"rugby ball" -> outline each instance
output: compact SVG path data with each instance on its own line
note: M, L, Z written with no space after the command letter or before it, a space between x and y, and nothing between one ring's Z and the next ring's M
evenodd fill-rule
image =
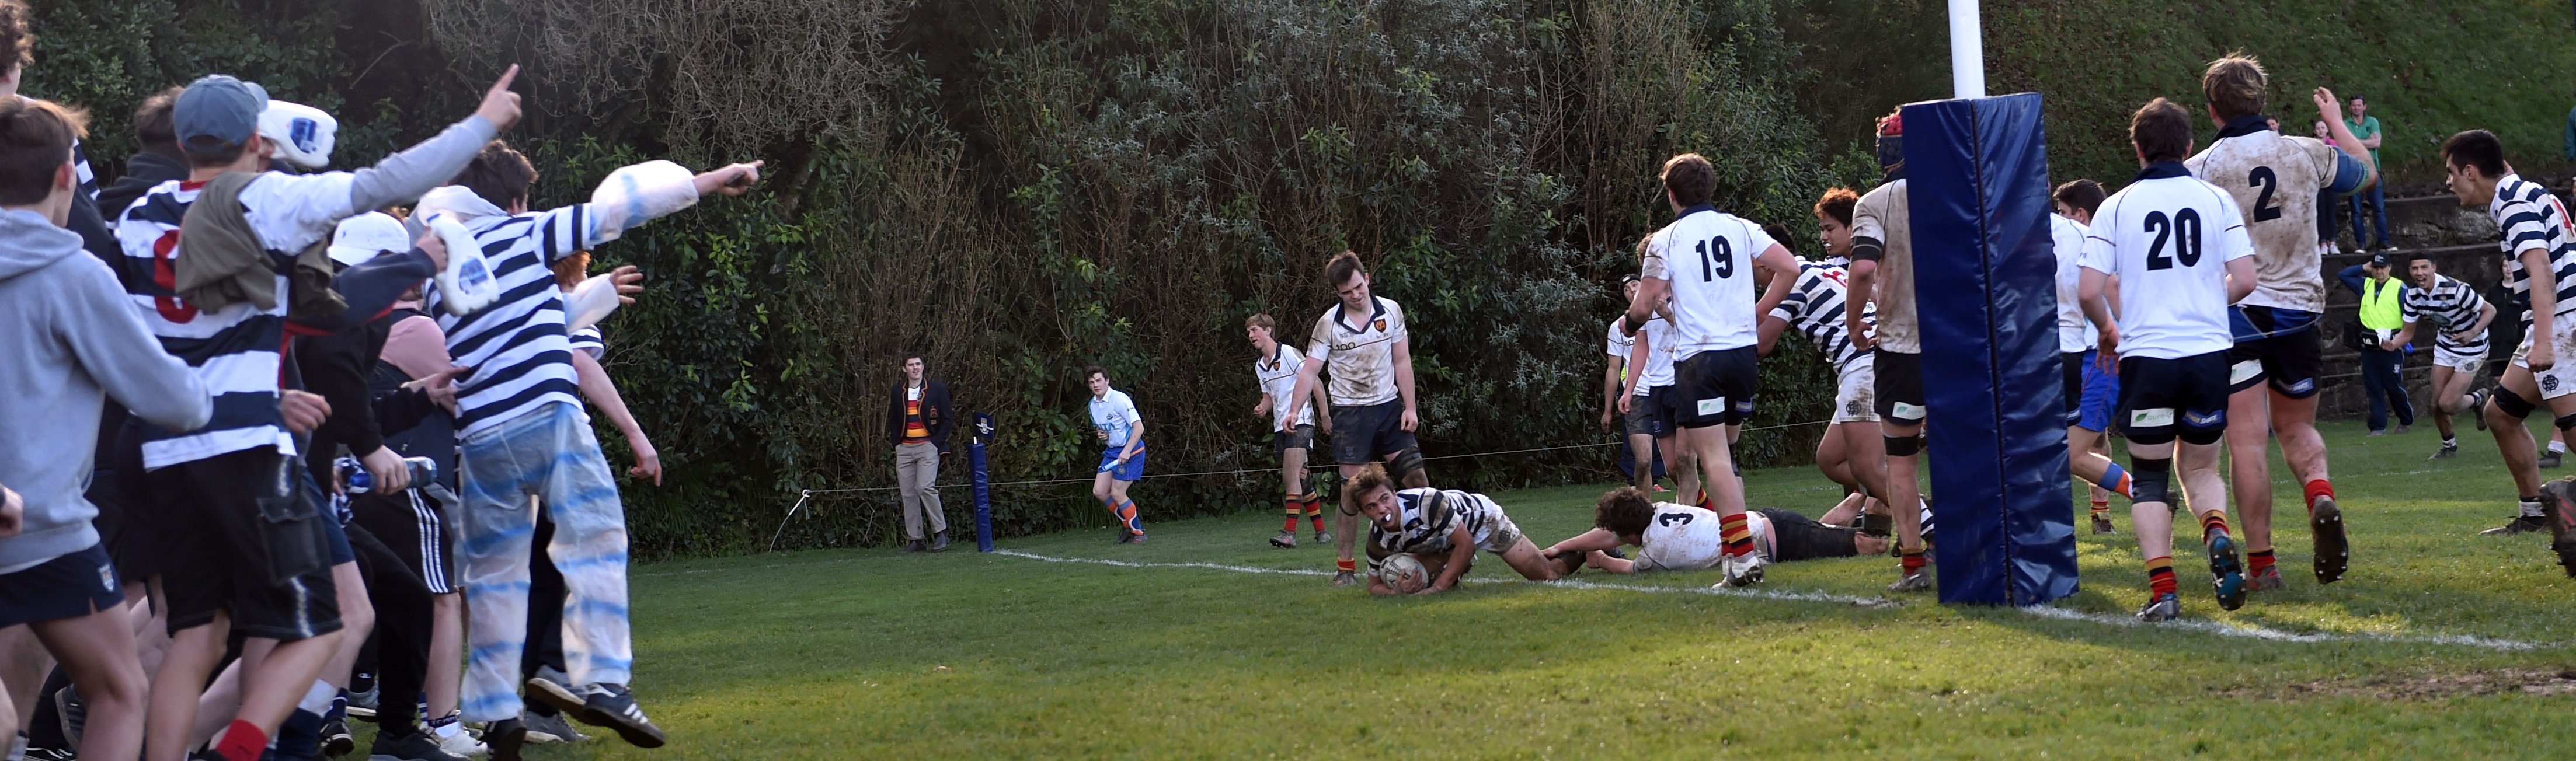
M1381 584L1398 593L1409 594L1418 592L1430 585L1432 579L1424 565L1410 553L1396 553L1381 563L1378 573Z

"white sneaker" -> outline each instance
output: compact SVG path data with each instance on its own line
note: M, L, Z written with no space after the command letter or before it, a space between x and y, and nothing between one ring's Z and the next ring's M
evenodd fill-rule
M451 755L470 758L481 758L490 755L490 749L482 742L469 733L460 731L453 735L439 735L438 743L441 750Z
M1758 584L1762 581L1764 568L1767 564L1757 551L1737 557L1731 557L1720 562L1724 575L1722 579L1715 587L1722 588L1749 587Z

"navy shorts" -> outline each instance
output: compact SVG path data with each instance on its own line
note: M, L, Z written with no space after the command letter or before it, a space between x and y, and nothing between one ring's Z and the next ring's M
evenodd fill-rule
M21 571L0 576L0 628L28 623L75 618L120 605L123 601L122 585L108 553L101 544L94 543L85 549L69 553Z
M2210 444L2223 437L2229 393L2226 370L2229 365L2229 352L2218 351L2175 359L2163 359L2131 356L2120 358L2120 399L2118 419L2123 433L2135 444L2161 444L2179 437L2189 444Z
M1361 465L1382 460L1417 445L1414 434L1401 428L1403 405L1401 398L1370 405L1345 406L1335 405L1333 409L1333 455L1336 463L1343 465Z
M2318 313L2262 306L2231 307L2231 331L2234 342L2228 378L2231 394L2268 383L2275 392L2292 400L2313 397L2321 391L2322 347L2317 330Z
M1747 346L1732 349L1704 350L1681 359L1675 366L1676 384L1660 391L1673 397L1665 408L1673 413L1670 423L1680 429L1704 428L1721 425L1738 425L1751 417L1758 383L1756 347Z
M1302 424L1293 427L1289 432L1274 432L1274 453L1282 458L1289 449L1312 451L1314 438L1314 426Z

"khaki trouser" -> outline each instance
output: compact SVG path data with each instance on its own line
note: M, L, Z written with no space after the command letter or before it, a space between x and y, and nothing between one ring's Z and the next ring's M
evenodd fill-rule
M926 513L932 532L946 532L947 525L935 482L937 476L940 456L935 446L928 442L898 445L896 452L897 478L901 494L905 532L910 540L924 539L923 520Z

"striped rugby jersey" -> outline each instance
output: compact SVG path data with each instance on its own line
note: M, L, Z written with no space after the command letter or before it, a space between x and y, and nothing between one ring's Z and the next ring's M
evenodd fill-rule
M1398 531L1390 532L1371 522L1367 544L1373 549L1368 567L1374 575L1385 558L1394 553L1423 554L1443 554L1455 551L1450 539L1454 528L1464 527L1473 542L1481 545L1489 539L1494 528L1502 523L1503 513L1500 507L1485 495L1457 490L1440 490L1425 487L1396 491Z
M2530 276L2518 257L2519 252L2536 248L2546 251L2549 264L2554 273L2557 298L2555 314L2564 315L2576 310L2576 250L2571 250L2567 226L2568 218L2563 207L2543 185L2524 180L2516 174L2508 174L2499 180L2488 212L2503 234L2503 273L2514 294L2527 298L2530 287Z
M588 355L595 361L604 361L605 345L603 336L596 325L571 331L566 338L572 349Z
M1856 348L1847 335L1845 320L1847 289L1847 273L1845 269L1818 262L1802 262L1793 287L1788 294L1771 312L1770 316L1784 320L1808 339L1825 355L1830 365L1840 370L1852 361L1867 358L1869 353ZM1875 306L1864 305L1863 320L1865 325L1875 326Z
M604 242L586 203L538 213L477 216L462 223L476 237L503 293L493 305L461 317L443 311L443 296L434 288L425 295L424 310L436 316L456 365L469 371L457 378L458 436L462 438L558 402L581 409L563 299L551 266L557 260Z
M2437 334L2436 345L2457 353L2482 354L2487 351L2489 334L2486 329L2477 330L2470 341L2464 342L2453 339L2453 332L2476 324L2487 302L2466 283L2437 273L2432 288L2408 287L2401 292L2400 303L2402 316L2407 323L2421 323L2418 335L2428 331Z
M293 254L331 234L337 221L350 215L352 174L294 175L269 171L243 188L239 196L248 225L268 252L276 278L277 304L265 309L246 301L205 312L175 294L176 260L185 255L179 231L186 210L197 198L204 184L171 179L149 190L120 216L113 227L127 261L124 290L164 349L186 363L214 397L212 418L204 427L183 433L154 429L143 444L144 466L155 469L266 445L291 456L297 450L280 417L281 355Z

